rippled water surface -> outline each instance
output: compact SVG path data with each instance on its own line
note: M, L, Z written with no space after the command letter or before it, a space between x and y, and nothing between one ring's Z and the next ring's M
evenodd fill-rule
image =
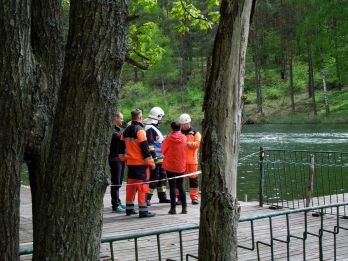
M241 145L238 182L238 196L239 200L244 200L246 196L250 200L258 200L258 155L247 156L258 151L260 146L266 148L278 149L301 150L326 151L335 151L348 152L348 125L311 125L307 124L301 125L247 125L242 128Z

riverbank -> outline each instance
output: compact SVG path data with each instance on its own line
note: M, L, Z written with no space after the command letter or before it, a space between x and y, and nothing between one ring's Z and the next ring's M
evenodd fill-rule
M315 116L313 112L312 100L307 93L300 93L295 96L295 112L292 113L290 97L285 96L279 97L266 97L263 101L263 115L256 112L256 105L254 102L256 99L255 95L251 92L247 98L247 102L245 105L245 113L244 122L258 124L348 124L348 88L340 90L331 90L328 96L330 111L329 115L326 114L323 95L320 93L316 95L317 116Z
M263 97L263 115L256 112L256 98L255 91L249 89L245 94L246 98L244 106L244 112L243 123L247 122L257 124L340 124L348 124L348 86L341 90L333 89L328 92L328 97L330 109L330 114L326 116L323 96L321 89L316 89L316 96L317 116L314 116L312 105L312 100L305 91L300 91L295 94L295 113L291 109L291 102L288 90L279 92L271 92L266 88ZM196 84L188 85L186 89L182 91L170 88L162 92L155 88L151 88L141 83L130 83L125 85L120 97L119 108L124 113L126 121L130 120L130 111L134 108L140 108L144 110L146 116L151 107L155 106L159 106L163 108L165 112L165 117L162 126L168 126L172 120L177 119L182 112L190 113L195 127L199 126L204 116L202 109L204 94L203 89Z

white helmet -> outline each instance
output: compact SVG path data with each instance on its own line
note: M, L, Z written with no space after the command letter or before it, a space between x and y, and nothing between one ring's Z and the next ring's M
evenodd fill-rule
M164 111L159 107L153 107L150 111L148 117L149 118L154 120L161 121L164 115Z
M179 118L179 123L182 124L186 124L191 122L191 118L189 114L183 113L185 114L181 114Z

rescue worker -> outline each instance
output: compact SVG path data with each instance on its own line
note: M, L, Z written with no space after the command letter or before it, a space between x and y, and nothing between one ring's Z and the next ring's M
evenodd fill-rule
M123 141L120 152L120 159L126 161L128 173L126 192L126 215L129 216L137 213L134 209L134 202L137 191L138 194L139 217L142 218L155 216L155 213L149 212L146 200L146 194L148 190L148 184L144 184L144 182L148 181L150 173L149 168L150 167L154 169L155 167L154 161L150 153L143 124L142 123L142 111L138 109L134 109L131 113L132 123L124 131L121 136L121 140Z
M111 172L111 197L112 211L119 213L124 213L126 206L121 204L121 201L119 195L119 191L122 185L124 174L124 169L125 165L123 161L120 160L119 156L119 152L121 141L120 139L122 130L121 128L123 121L123 115L121 112L117 112L114 118L113 125L114 123L114 132L112 135L110 146L109 160L109 164Z
M162 143L164 139L163 135L159 129L159 125L164 116L164 111L159 107L153 107L150 111L148 117L144 120L144 124L150 151L156 165L155 169L150 171L150 181L161 180L166 178L166 171L162 168L163 160L163 155L161 149ZM151 199L153 195L155 189L157 189L157 194L159 199L159 203L170 203L170 199L167 199L166 190L166 181L159 181L157 182L153 182L149 184L149 189L147 195L147 204L151 206Z
M191 126L191 118L189 114L184 113L180 115L179 120L181 127L181 132L185 135L187 139L186 148L186 169L185 173L187 174L197 172L198 168L198 153L201 141L201 134ZM194 174L196 175L189 176L189 192L191 200L193 205L200 204L198 199L199 193L198 174ZM182 202L177 202L180 204Z

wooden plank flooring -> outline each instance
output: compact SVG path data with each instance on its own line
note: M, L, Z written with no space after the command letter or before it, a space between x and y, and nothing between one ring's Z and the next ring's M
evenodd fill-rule
M188 203L188 214L167 215L169 204L159 204L156 196L154 196L154 202L150 210L157 213L157 217L146 219L140 219L134 216L128 217L123 214L116 214L111 211L110 194L108 190L104 198L104 215L103 236L127 234L138 231L142 231L188 224L198 224L199 220L199 206L194 206ZM32 235L31 202L29 188L22 188L21 193L20 248L32 247ZM180 252L179 237L178 233L160 235L162 260L171 259L180 260ZM139 260L158 260L157 247L157 240L155 236L138 239ZM122 261L135 260L134 249L134 241L120 241L113 244L115 259ZM190 254L197 255L198 249L198 230L183 232L183 240L184 254ZM244 217L274 212L277 210L271 210L266 206L262 208L258 206L258 202L241 202L241 216ZM348 260L348 230L341 230L337 236L337 260ZM266 243L270 243L270 232L268 219L255 221L255 241L262 241ZM306 243L306 260L319 260L319 239L314 236L308 236ZM291 230L291 234L302 237L304 229L304 219L303 214L294 214L290 216ZM279 239L286 240L286 221L285 217L277 217L272 220L273 224L273 235ZM328 233L324 233L323 242L323 254L324 260L334 260L333 234ZM250 247L251 245L251 234L249 222L239 223L239 244ZM290 240L290 260L303 260L302 241L294 238ZM287 260L286 244L278 242L274 242L274 256L275 260ZM320 217L313 217L308 214L308 231L317 234L320 227ZM257 255L256 250L250 251L239 248L239 260L257 260ZM329 211L324 217L325 228L329 230L333 230L336 221L334 209L332 215ZM109 244L102 244L101 249L101 260L111 260ZM260 252L261 260L271 260L270 248L266 246L260 245ZM348 228L348 220L344 219L340 219L340 225L344 227ZM23 256L20 260L30 260L31 256ZM125 193L123 189L121 194L123 200ZM181 208L176 209L180 212Z

